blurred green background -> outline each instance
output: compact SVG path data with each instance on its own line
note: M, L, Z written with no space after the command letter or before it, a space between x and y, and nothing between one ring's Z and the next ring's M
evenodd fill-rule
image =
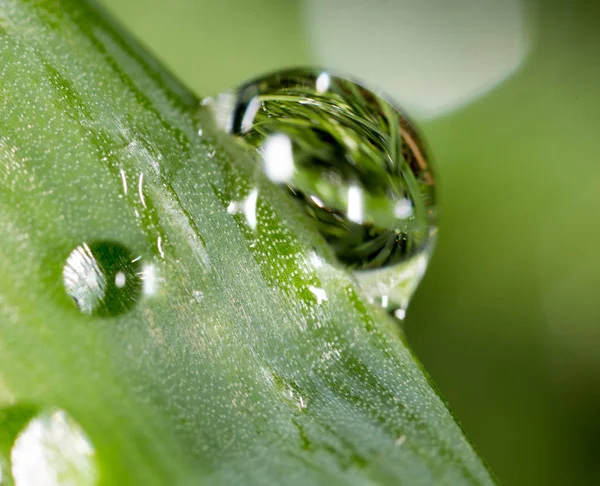
M169 0L103 0L107 7L196 93L209 96L264 72L288 66L315 64L340 69L392 94L417 119L434 154L440 183L440 240L429 270L410 308L405 326L409 339L465 429L505 485L600 485L600 202L600 3L596 0L452 0Z

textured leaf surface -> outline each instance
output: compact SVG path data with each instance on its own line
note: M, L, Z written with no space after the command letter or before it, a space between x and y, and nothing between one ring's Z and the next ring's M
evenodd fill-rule
M490 484L494 482L413 357L387 314L369 305L304 216L284 192L259 177L248 154L214 130L195 99L92 8L77 0L0 1L0 271L0 405L22 421L21 407L64 408L84 429L95 448L103 484L197 484L203 477L208 484ZM111 319L80 314L64 291L61 274L68 255L78 244L95 241L116 241L140 256L146 277L155 274L155 285L132 311ZM228 214L228 204L246 198L252 190L257 190L257 228L252 230L244 213ZM0 434L0 454L7 455L13 434ZM10 419L0 425L9 431Z

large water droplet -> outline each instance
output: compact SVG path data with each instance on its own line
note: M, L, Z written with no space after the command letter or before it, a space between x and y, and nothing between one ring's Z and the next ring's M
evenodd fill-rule
M264 174L274 182L285 186L298 199L321 233L334 249L339 260L351 268L368 296L401 317L424 272L434 244L437 229L433 173L422 142L411 123L388 101L355 82L319 70L289 70L264 77L243 85L238 91L220 94L210 105L219 126L257 149Z
M138 300L142 287L141 271L139 263L140 258L135 256L125 247L117 243L105 241L90 243L84 243L76 247L69 256L63 269L63 280L66 291L74 300L78 307L83 313L107 317L121 314L131 309Z
M51 412L42 412L35 416L20 433L14 442L10 455L12 476L16 486L85 486L97 484L98 472L94 449L80 426L63 409Z

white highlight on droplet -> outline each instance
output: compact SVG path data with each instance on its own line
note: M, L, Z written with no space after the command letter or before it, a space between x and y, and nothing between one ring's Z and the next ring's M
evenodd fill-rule
M313 251L311 251L309 255L309 260L312 265L317 269L321 268L324 264L324 260L318 255Z
M124 170L125 169L120 169L120 174L122 181L124 194L127 195L128 193L128 188L126 174Z
M124 272L120 271L115 276L115 285L117 288L121 288L125 287L126 283L126 276Z
M143 283L143 292L145 296L152 296L156 294L158 286L158 282L157 273L155 265L151 264L148 264L143 266L141 273L141 279Z
M215 100L211 97L206 97L202 99L200 104L203 106L209 106L213 104Z
M347 195L348 199L347 206L347 216L349 220L358 224L362 223L364 219L364 210L363 193L362 188L356 185L350 185L348 189Z
M63 269L63 280L65 288L70 296L74 298L82 312L91 314L96 306L104 297L107 283L105 275L87 243L80 245L69 256Z
M316 82L316 89L318 93L324 93L328 90L330 85L331 79L329 74L325 72L323 72L317 77Z
M237 102L237 97L235 93L230 91L217 94L216 100L210 97L202 100L202 106L208 107L212 114L216 125L218 128L228 133L232 133L234 119L235 109Z
M243 116L241 124L241 132L244 133L248 132L252 127L257 113L261 106L261 102L259 97L253 97L248 104Z
M163 258L164 260L165 254L162 247L162 240L161 236L158 236L157 241L157 248L162 259Z
M403 198L395 204L394 211L395 216L400 219L406 219L413 216L413 207L411 201L405 198Z
M89 486L97 484L98 472L95 460L95 451L80 426L75 423L64 411L60 410L51 414L44 413L31 420L26 427L17 438L11 451L12 473L16 486L47 486L76 485Z
M311 293L315 296L317 300L317 304L321 305L320 304L325 301L328 301L328 297L326 292L324 289L320 288L310 285L308 288Z
M293 176L294 170L294 163L292 141L287 135L279 133L268 137L265 141L262 148L263 156L263 164L266 176L272 181L278 183L289 182Z
M245 216L247 224L252 230L256 229L257 223L256 209L258 193L258 189L253 188L244 200L236 202L232 202L228 205L227 210L229 214L236 214L241 213Z
M202 137L203 133L203 131L201 128L197 130L199 131L197 132L199 137Z
M302 410L306 409L307 404L307 400L306 400L301 396L299 396L298 403L298 408Z
M394 313L395 317L400 320L404 320L406 316L406 310L402 308L399 308L394 311Z
M311 195L310 198L319 208L324 208L325 206L324 202L321 199L314 195Z
M382 298L382 302L381 304L384 309L387 309L389 301L389 299L387 295L383 295Z
M395 445L398 447L400 447L406 442L407 438L405 435L400 435L395 441Z
M144 208L147 208L143 192L143 185L144 173L140 173L140 174L138 182L138 194L141 202Z

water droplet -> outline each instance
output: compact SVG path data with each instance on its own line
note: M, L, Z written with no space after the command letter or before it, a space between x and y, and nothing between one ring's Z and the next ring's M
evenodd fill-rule
M18 435L11 450L11 470L15 486L43 486L80 485L84 486L97 484L99 475L93 447L80 426L63 410L41 412L35 416Z
M228 92L219 95L211 105L217 124L257 150L263 171L270 180L285 187L296 197L319 230L335 251L338 259L352 269L369 298L382 302L392 312L405 309L423 274L434 244L437 231L434 176L422 142L411 123L388 101L357 83L320 70L290 70L273 74L247 83L234 93Z
M140 258L133 256L131 252L123 246L114 242L101 241L88 244L84 243L76 247L69 256L63 269L63 278L65 289L83 313L107 317L119 315L131 309L138 299L142 289L142 282L140 268Z

